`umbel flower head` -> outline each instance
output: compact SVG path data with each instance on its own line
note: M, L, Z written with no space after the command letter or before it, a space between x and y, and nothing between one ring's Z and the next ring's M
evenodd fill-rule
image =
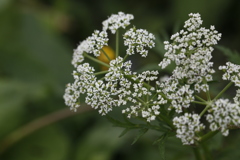
M115 34L118 29L121 28L125 29L129 24L130 26L130 20L134 19L134 16L131 14L126 14L122 12L118 12L118 14L114 14L112 15L106 20L102 22L103 26L103 29L104 31L109 30L111 31L111 33Z
M92 106L93 108L98 109L100 114L104 115L111 111L113 107L126 105L128 102L135 106L142 106L143 101L140 99L144 97L152 94L149 87L144 86L145 81L152 81L157 79L158 71L148 71L138 74L131 71L132 62L120 56L116 56L116 58L111 60L109 64L99 61L95 57L99 57L100 53L104 52L103 47L108 45L109 40L107 31L110 30L113 35L120 29L126 29L126 27L130 25L130 20L133 20L133 15L120 12L116 14L111 15L107 20L103 21L103 30L101 31L96 30L90 37L80 43L76 50L74 50L72 63L75 68L73 72L74 83L68 84L64 96L66 105L70 106L70 109L76 111L80 104L79 99L81 95L85 95L85 103ZM125 55L131 55L138 53L145 57L147 56L148 48L152 48L155 44L154 40L155 38L153 34L143 29L137 29L134 27L126 31L123 37L125 46L129 48ZM132 114L136 115L144 113L145 117L149 121L155 119L151 114L158 113L159 112L154 110L159 107L153 107L153 109L139 107L138 109L132 109L135 107L131 107L125 110L130 118ZM89 58L89 59L102 64L108 67L107 72L104 72L104 78L98 79L96 76L103 73L97 72L95 68L90 65L90 63L84 62L85 58ZM155 89L151 88L152 92Z
M201 131L208 128L212 131L220 130L224 136L228 135L229 125L240 125L240 100L240 88L237 93L232 102L227 99L219 98L222 93L217 96L213 99L209 96L209 82L213 81L213 74L214 72L212 58L213 46L217 44L222 35L212 26L208 29L201 26L203 22L199 14L189 14L189 18L184 24L183 29L171 36L170 41L165 41L163 45L166 51L163 59L159 64L159 70L165 68L171 63L175 63L175 67L170 76L159 78L159 71L149 70L138 73L132 70L132 61L127 58L135 54L140 54L141 57L147 57L151 48L155 47L155 36L144 29L138 29L135 27L130 28L130 22L134 17L133 15L121 12L110 16L107 20L103 21L103 27L102 31L96 30L93 34L82 41L74 51L72 62L74 69L73 74L74 82L67 84L64 96L65 103L71 110L76 111L81 105L79 100L80 96L84 96L85 103L98 110L101 115L106 115L116 107L122 107L122 113L129 118L134 118L139 117L144 119L149 125L153 120L164 121L164 125L168 124L172 131L176 131L176 137L181 139L182 143L188 145L193 144L200 139ZM104 51L103 48L109 45L109 41L108 32L118 35L119 30L126 30L123 35L123 45L127 47L126 51L118 53L118 41L116 41L116 54L112 60ZM240 86L239 74L240 66L229 62L224 66L220 66L219 69L224 71L223 80L229 80L238 87ZM206 106L200 114L194 111L194 106L196 103ZM104 66L108 69L101 71L93 66L89 62L89 60ZM105 55L108 63L98 60L101 53ZM197 95L205 92L209 100L205 100ZM206 125L200 121L205 118L209 124Z

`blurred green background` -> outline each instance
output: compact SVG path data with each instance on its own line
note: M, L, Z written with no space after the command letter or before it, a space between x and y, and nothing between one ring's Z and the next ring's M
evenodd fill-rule
M118 0L6 0L0 0L0 143L0 160L7 160L121 160L135 159L142 160L149 159L154 160L159 158L159 152L156 145L151 144L159 135L155 132L149 132L133 145L131 144L137 131L131 132L121 138L117 138L123 129L113 127L105 118L99 115L96 111L92 111L83 106L83 110L75 114L69 111L62 98L66 84L73 81L71 74L73 69L71 61L73 51L82 40L91 35L95 29L101 29L101 24L107 17L120 11L133 14L135 18L132 24L139 28L143 28L155 34L159 42L153 53L162 51L160 40L165 40L178 29L182 26L189 13L196 12L201 14L205 26L215 25L216 29L223 34L220 44L236 51L240 51L240 0L156 0L140 1ZM240 136L239 131L230 131L230 136L223 139L221 135L217 135L208 145L213 151L215 158L220 160L231 159L236 159L240 158L239 145ZM168 160L194 159L191 148L181 145L180 141L173 138L166 142L166 156ZM222 64L228 59L221 52L217 51L213 53L215 63ZM145 61L135 67L141 70L141 64L157 64L161 59L160 54L154 57L155 62ZM143 59L136 59L137 62Z

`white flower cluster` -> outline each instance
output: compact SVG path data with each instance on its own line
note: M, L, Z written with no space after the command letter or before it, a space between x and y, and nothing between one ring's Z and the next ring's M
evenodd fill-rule
M108 36L106 31L101 31L96 30L92 35L85 40L81 42L77 48L77 49L74 50L72 61L72 65L76 68L77 68L77 66L81 64L84 60L83 52L84 53L93 53L96 57L100 55L100 49L104 46L108 44L108 40L109 40L107 36Z
M167 102L160 96L153 101L151 98L153 92L155 92L155 88L145 84L148 82L158 80L158 71L147 71L140 73L132 72L131 69L132 64L131 61L126 61L121 57L119 56L110 61L108 70L104 77L99 80L96 75L95 70L89 63L84 63L85 56L89 58L88 54L92 54L96 57L98 57L103 46L108 45L108 37L107 30L109 29L113 34L120 28L124 28L130 24L130 20L133 20L133 15L120 12L111 16L103 22L103 31L96 30L92 35L85 40L81 42L79 46L74 51L72 63L76 69L73 71L74 83L72 84L68 84L64 95L66 105L70 106L70 109L76 111L80 105L79 101L80 95L85 94L85 103L89 105L94 109L98 109L100 114L104 115L111 111L113 107L126 105L128 103L132 104L132 106L122 111L127 114L129 118L133 115L137 116L141 116L149 121L154 120L159 113L160 104L164 104ZM133 45L135 50L144 57L146 57L148 52L146 47L151 48L155 46L154 39L155 39L154 35L142 29L137 29L134 27L126 32L124 35L124 45ZM148 99L148 103L144 101ZM135 54L133 52L129 55Z
M235 104L236 103L239 107L240 105L240 89L237 89L236 91L236 95L233 99Z
M155 37L155 36L147 31L143 29L141 29L131 28L131 29L127 31L124 35L124 45L129 47L128 48L126 54L131 55L135 53L135 49L142 57L146 57L148 53L148 50L145 49L145 47L153 48L155 45L155 41L154 43Z
M101 31L101 32L97 30L95 30L93 34L91 35L93 36L88 37L86 41L88 42L88 44L89 48L88 53L92 53L95 54L93 55L97 57L99 56L101 52L100 49L104 48L102 47L108 44L108 36L106 31Z
M80 107L80 106L79 102L77 102L79 97L80 97L79 87L77 83L79 82L77 81L76 81L72 84L67 84L65 91L65 92L64 96L63 96L65 100L65 104L70 107L70 110L73 110L75 112L78 110L76 109Z
M240 65L234 64L230 62L228 62L227 61L226 66L219 66L219 70L223 70L223 72L225 72L222 77L223 80L229 80L235 84L235 86L240 87Z
M179 115L173 119L173 124L176 129L176 136L181 139L182 143L186 145L194 144L199 138L197 133L206 128L200 121L200 116L205 114L206 109L199 115L191 113L189 108L192 102L202 104L209 104L206 119L210 124L210 130L214 131L219 130L226 136L228 135L229 126L240 126L240 89L238 89L236 95L233 99L235 103L231 103L228 99L219 99L211 103L204 100L198 97L202 102L196 101L194 96L200 92L209 92L209 87L208 83L213 80L212 75L215 71L211 61L213 49L213 45L217 44L222 35L216 31L214 25L207 29L201 26L203 21L201 19L200 14L189 14L190 18L185 22L184 29L178 32L171 37L171 42L165 41L164 43L166 52L163 60L158 64L162 69L166 68L172 61L177 65L170 76L159 79L159 71L145 71L141 73L131 71L132 63L130 60L126 60L128 56L138 53L143 57L148 56L148 48L153 48L155 45L155 38L153 34L143 29L130 28L123 36L124 44L127 48L126 52L127 56L118 56L109 62L107 71L96 72L94 68L88 63L84 63L85 57L98 63L103 64L104 62L94 58L99 56L103 47L108 45L108 37L107 30L110 30L114 35L119 28L126 28L130 23L133 18L133 15L120 12L111 16L103 22L103 31L96 30L90 37L80 43L76 50L74 50L72 63L75 68L73 72L74 82L67 85L64 96L65 102L72 110L76 111L80 106L79 98L83 93L85 96L85 103L98 110L101 115L105 115L115 107L124 107L121 112L126 114L128 118L137 117L143 117L148 123L158 118L160 111L167 109L172 110ZM224 66L220 66L219 69L224 71L223 80L231 80L236 86L240 87L240 65L233 64L229 62ZM92 54L94 57L87 54Z
M149 122L155 120L157 115L161 114L160 113L159 108L160 110L160 105L166 104L167 102L166 100L161 97L161 95L159 95L155 101L151 97L153 92L155 92L155 88L150 86L146 86L145 83L146 82L154 81L159 78L157 76L159 73L156 71L146 71L139 74L134 73L134 75L132 75L132 80L134 80L134 82L132 86L131 93L126 99L135 105L133 105L121 111L126 114L127 114L130 119L132 115L137 116L139 116L139 114Z
M103 21L103 29L105 32L108 28L114 35L119 28L124 28L124 29L130 24L130 20L134 19L134 16L131 14L125 14L122 12L118 12L118 14L114 14L110 16L107 20Z
M165 69L172 61L175 62L176 66L171 77L163 83L158 84L166 96L166 98L171 100L172 107L171 105L170 109L175 108L178 113L182 112L182 107L186 108L190 106L190 102L194 101L193 92L200 92L201 90L205 92L209 90L207 82L212 81L212 75L215 71L212 67L214 62L210 62L212 57L211 52L212 54L213 49L212 45L215 45L220 39L221 35L215 29L213 25L208 29L201 27L202 21L199 13L195 14L189 14L190 19L186 21L184 27L187 30L182 30L178 32L171 37L172 43L165 41L164 43L166 52L164 56L164 59L160 62L159 66Z
M75 81L73 84L68 84L65 93L64 97L66 105L70 106L70 109L75 111L80 106L79 103L76 103L81 94L86 94L85 103L89 105L95 109L99 109L99 114L104 115L106 114L113 109L111 108L115 106L125 105L127 102L122 97L130 96L132 92L129 92L130 87L132 84L128 79L124 78L124 72L126 76L127 75L132 73L130 70L131 64L130 60L124 63L123 58L119 57L110 62L110 66L109 71L105 76L105 81L101 80L97 80L97 78L94 74L95 69L88 64L90 63L85 63L78 65L77 70L73 72L73 74Z
M229 129L227 128L231 125L235 126L239 126L240 124L240 109L239 104L229 102L229 100L227 99L219 99L212 104L210 109L208 110L209 114L205 115L207 120L210 124L210 129L213 131L220 129L223 135L226 136L229 134Z
M157 83L162 93L164 94L171 104L171 105L168 109L170 110L174 108L177 113L181 113L183 110L183 108L187 108L189 107L191 102L194 100L194 96L193 95L194 92L191 88L190 90L190 85L186 84L187 85L179 85L179 80L172 77L169 78L161 83Z
M173 120L174 127L175 125L177 129L176 133L177 131L176 137L181 139L182 143L185 145L189 145L194 144L194 141L199 139L198 138L196 134L196 133L204 129L206 127L201 123L200 122L200 116L197 114L193 114L185 113L183 116L177 117L176 116Z

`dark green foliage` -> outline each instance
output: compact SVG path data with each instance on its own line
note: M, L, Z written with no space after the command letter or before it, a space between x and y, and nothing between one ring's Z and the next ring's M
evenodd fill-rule
M222 46L218 46L220 45L216 46L217 49L221 51L221 53L223 53L227 58L227 60L231 62L236 64L240 64L240 53L235 50L234 51L226 47Z
M139 72L149 69L159 70L158 65L165 51L161 42L169 39L170 35L179 29L177 24L184 21L190 12L200 12L204 20L204 25L214 24L223 35L222 45L228 47L218 47L215 55L224 54L228 60L234 63L240 64L239 49L240 25L239 14L239 1L235 0L194 1L188 0L181 1L177 0L167 1L133 1L119 0L115 1L107 0L100 1L96 0L85 1L53 0L0 0L0 129L0 159L7 160L104 160L130 160L134 159L143 160L165 159L170 160L179 160L194 159L191 148L187 146L182 146L181 142L170 134L161 134L171 129L166 124L159 122L159 124L146 124L139 121L137 126L128 119L118 120L121 107L112 112L116 119L109 118L110 122L106 120L93 111L93 113L85 112L52 124L45 128L40 128L20 139L7 147L10 143L20 135L11 136L28 124L42 117L66 108L63 99L65 85L72 80L71 75L72 71L71 60L73 49L77 47L77 44L88 36L96 29L101 29L101 22L110 15L119 11L134 14L136 27L146 29L155 34L157 38L156 46L149 54L150 58L146 60L142 58L133 59L139 64L134 69ZM239 130L230 131L230 135L226 138L218 134L212 139L205 143L215 159L226 160L239 158L239 142L240 138ZM162 73L167 74L172 70L171 66ZM111 127L111 122L117 127ZM14 139L8 140L9 136ZM158 132L152 130L157 128ZM233 49L229 50L228 45ZM119 50L124 51L124 47Z

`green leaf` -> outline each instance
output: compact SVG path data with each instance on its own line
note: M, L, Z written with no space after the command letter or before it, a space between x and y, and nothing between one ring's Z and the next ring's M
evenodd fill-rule
M162 134L156 141L155 140L153 144L157 144L158 142L158 147L160 155L160 160L165 160L165 142L168 136L168 134L166 133L164 134Z
M114 152L124 141L124 138L118 138L117 136L121 130L120 128L113 128L109 125L107 125L104 123L97 123L96 125L91 128L87 133L85 130L85 134L81 136L79 140L76 144L76 149L74 153L76 153L75 160L111 160Z
M154 145L158 143L162 143L162 141L166 141L164 140L168 137L167 133L165 133L161 135L158 139L153 142L153 146Z
M158 146L160 155L159 159L161 160L165 160L165 145L163 141L161 144L160 142Z
M127 128L123 130L119 136L120 137L124 136L130 129Z
M134 139L134 140L131 145L135 144L139 139L140 138L148 131L148 128L144 128L140 129L138 134L137 135Z
M161 57L164 57L164 55L166 51L164 48L164 40L161 40L163 39L159 36L156 36L156 41L155 39L156 45L157 46L153 48L154 52L155 50L157 54L158 53ZM166 32L162 33L163 37L165 34L165 40L167 36L166 37L167 33Z
M223 46L217 45L216 48L221 51L223 52L223 54L227 56L228 60L232 62L232 63L239 64L240 64L240 53L239 52L230 50L230 49Z
M125 125L123 123L115 119L108 115L106 115L106 117L113 125L114 126L122 127Z
M62 95L66 83L70 82L72 69L71 63L71 59L72 49L68 45L68 44L55 34L51 32L49 32L37 17L37 16L28 12L23 12L17 8L12 6L4 10L0 16L0 22L5 25L0 25L0 71L5 74L9 77L23 81L40 84L45 87L47 87L57 95Z
M0 124L1 128L0 137L1 138L19 125L21 125L27 119L24 119L25 115L27 111L25 107L24 107L27 102L31 100L33 100L42 99L45 95L45 91L39 86L34 84L8 79L0 79Z

